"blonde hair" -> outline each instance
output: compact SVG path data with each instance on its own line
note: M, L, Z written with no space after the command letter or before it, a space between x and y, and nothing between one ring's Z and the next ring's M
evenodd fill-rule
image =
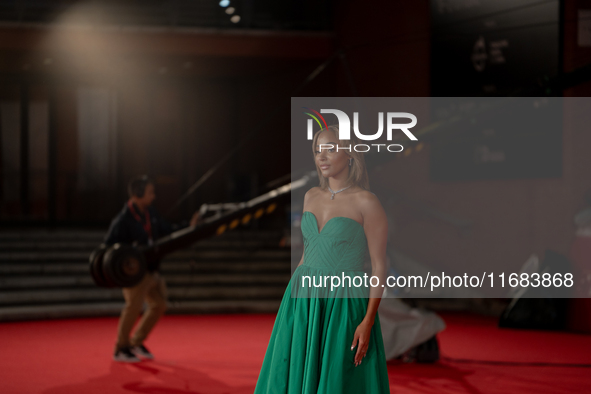
M318 143L318 139L321 133L328 130L333 132L338 142L338 146L345 146L350 143L351 151L346 151L349 156L353 159L351 166L349 168L349 175L347 179L347 184L358 186L366 190L370 191L368 176L364 158L364 153L355 151L352 147L360 142L356 136L352 135L350 140L342 140L338 139L339 135L339 130L337 125L331 125L316 132L313 138L312 149L315 158ZM327 190L329 185L328 179L323 176L320 168L316 166L321 190Z

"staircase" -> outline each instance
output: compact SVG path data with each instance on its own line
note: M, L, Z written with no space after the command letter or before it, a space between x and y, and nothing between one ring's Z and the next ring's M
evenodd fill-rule
M120 314L123 304L122 290L96 287L88 271L88 256L102 241L105 232L64 230L58 231L32 230L15 232L0 232L0 321L96 316L112 316ZM167 281L169 304L168 313L276 312L290 277L290 248L279 247L279 238L276 232L245 230L235 230L197 243L190 248L169 255L161 262L161 272Z

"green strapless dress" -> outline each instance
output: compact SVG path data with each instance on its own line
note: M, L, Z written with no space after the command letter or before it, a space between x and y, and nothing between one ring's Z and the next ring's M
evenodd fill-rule
M390 393L384 348L379 319L377 314L371 331L369 347L366 356L358 367L353 364L357 348L350 350L355 330L366 314L369 290L363 287L339 287L331 292L330 288L302 287L302 276L319 277L326 275L334 275L351 277L364 275L363 266L369 255L363 226L354 220L346 217L335 217L329 220L319 233L315 215L305 210L302 218L301 225L304 242L304 261L294 272L285 292L279 309L254 394L337 394L341 393L370 394Z

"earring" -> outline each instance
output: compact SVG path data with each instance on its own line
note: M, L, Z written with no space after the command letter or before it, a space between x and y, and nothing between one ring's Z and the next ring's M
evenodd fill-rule
M352 166L352 160L354 159L350 158L349 161L349 166Z

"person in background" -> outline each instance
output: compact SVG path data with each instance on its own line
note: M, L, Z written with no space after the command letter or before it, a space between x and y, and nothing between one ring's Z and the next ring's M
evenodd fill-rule
M159 273L159 262L155 262L148 265L148 271L140 283L133 287L123 288L123 294L125 302L119 321L117 338L113 357L116 362L138 362L141 358L152 359L154 355L145 347L144 342L155 325L166 309L167 293L165 280ZM148 176L144 175L133 178L128 185L129 200L125 204L122 210L113 220L105 237L105 244L110 245L118 243L134 245L152 245L157 239L169 234L173 231L172 226L162 219L152 205L156 197L154 183ZM131 331L142 310L145 300L147 307L132 337L130 338ZM190 225L195 227L200 221L200 215L197 211L191 219Z

